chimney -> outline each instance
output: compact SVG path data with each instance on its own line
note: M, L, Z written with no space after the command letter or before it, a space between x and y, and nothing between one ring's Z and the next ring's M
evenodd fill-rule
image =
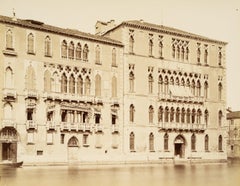
M13 15L12 19L13 21L17 21L15 10L13 7Z
M113 20L111 20L107 22L97 21L97 23L95 25L95 34L97 35L101 35L114 27L115 27L115 21Z

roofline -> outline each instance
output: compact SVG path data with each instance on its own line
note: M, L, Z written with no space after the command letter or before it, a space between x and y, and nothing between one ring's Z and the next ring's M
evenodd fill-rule
M20 19L16 19L20 21L18 21L14 20L10 17L0 15L0 23L8 24L31 29L43 31L56 34L63 35L70 37L74 37L80 39L92 41L96 41L101 43L114 45L115 46L124 47L124 45L120 42L116 40L111 39L101 36L99 36L83 32L82 33L87 35L81 35L80 31L78 30L76 31L80 33L67 33L67 30L71 30L74 31L74 29L68 29L54 26L46 24L38 25L30 24L32 23L27 24L23 23L26 21L27 23L29 20ZM52 29L44 27L41 25L49 26L47 27L52 27ZM1 19L4 17L6 18L6 19ZM90 36L87 36L88 35Z
M219 44L223 45L227 45L228 43L223 41L207 38L203 36L198 35L200 36L194 35L196 36L190 35L194 33L187 33L186 31L180 30L178 31L186 32L186 34L167 30L165 29L166 27L162 25L158 25L163 27L161 28L163 29L159 29L148 26L133 24L135 23L123 22L113 28L107 31L102 35L104 35L116 29L117 29L122 26L126 26L134 28L138 28L160 33L174 35L180 37L184 37L189 39L193 39L201 41L210 42Z

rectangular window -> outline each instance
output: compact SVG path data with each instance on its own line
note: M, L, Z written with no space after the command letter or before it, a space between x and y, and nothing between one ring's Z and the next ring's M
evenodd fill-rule
M100 120L101 116L100 114L95 114L95 124L100 124Z
M28 134L27 132L27 143L30 144L34 144L34 133L33 132L29 132Z
M47 133L47 144L53 144L53 133Z
M43 150L37 150L37 154L38 156L43 155Z
M86 146L84 147L89 146L88 141L88 134L84 134L83 137L83 146Z
M64 144L64 140L65 134L61 134L61 144Z
M116 115L113 115L112 113L112 125L115 125L116 123Z

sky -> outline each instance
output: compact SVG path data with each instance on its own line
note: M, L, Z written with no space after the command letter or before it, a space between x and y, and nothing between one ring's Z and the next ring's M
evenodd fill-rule
M227 42L226 57L227 79L227 103L226 107L231 107L233 111L240 110L240 23L240 0L69 0L65 1L59 0L0 0L0 15L13 16L13 8L17 18L24 19L32 19L44 22L44 23L65 28L77 29L81 31L94 34L95 30L95 23L98 21L108 21L113 19L117 23L127 20L138 20L143 19L144 21L156 24L161 24L215 39Z

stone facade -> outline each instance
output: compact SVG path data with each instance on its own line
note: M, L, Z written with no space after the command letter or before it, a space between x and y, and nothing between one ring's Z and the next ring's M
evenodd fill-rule
M160 161L164 159L206 159L219 160L226 159L226 127L225 114L226 94L225 43L175 29L138 21L128 21L115 26L113 20L107 23L97 22L96 26L97 34L93 35L70 29L59 28L33 20L25 20L0 16L0 70L2 75L0 81L1 95L0 130L0 160L24 161L25 164L50 163L89 162L95 163L104 162Z
M238 111L230 111L227 113L228 129L228 136L227 149L227 153L229 158L238 159L240 159L240 112Z
M226 119L225 115L226 99L226 87L225 50L226 43L160 25L151 24L141 21L126 21L115 27L107 26L97 21L97 33L122 42L124 45L124 91L123 95L124 99L124 152L128 154L128 158L135 159L136 157L154 160L155 159L183 158L184 159L226 159ZM108 31L103 29L111 27Z

